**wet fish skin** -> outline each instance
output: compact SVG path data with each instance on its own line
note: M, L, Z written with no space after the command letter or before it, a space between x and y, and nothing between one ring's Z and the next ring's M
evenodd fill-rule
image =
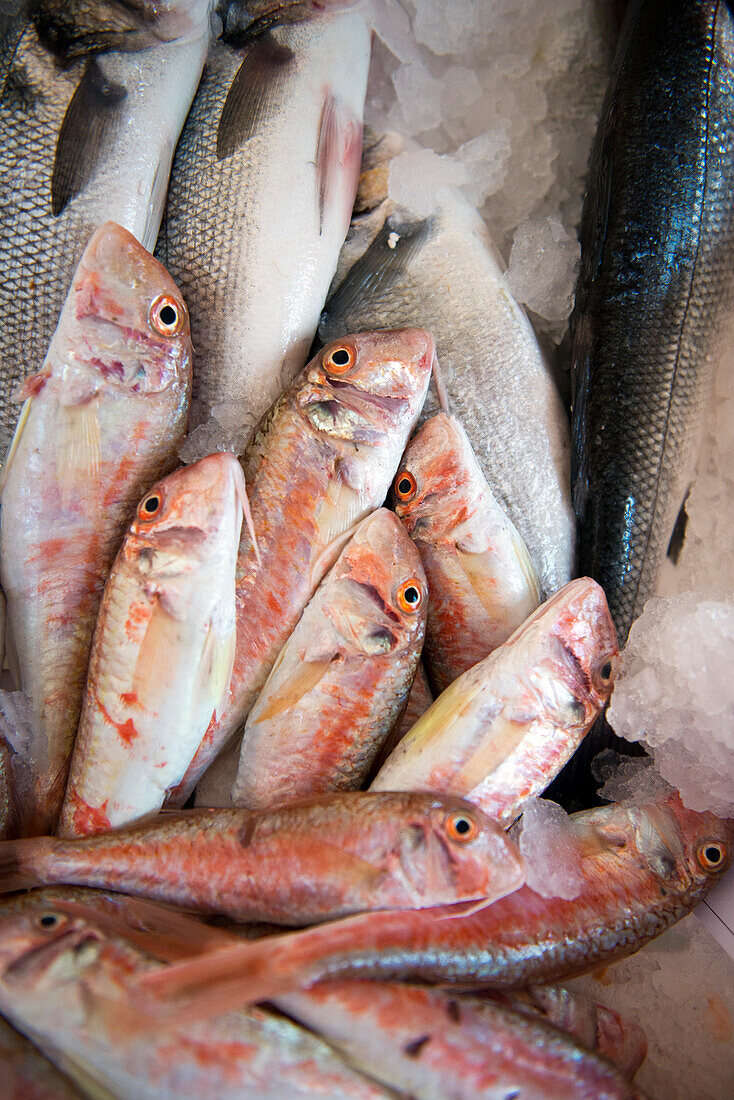
M403 449L422 407L435 355L433 335L422 330L408 329L346 336L321 350L264 417L243 459L254 527L259 547L259 561L248 536L243 534L239 557L237 588L237 647L229 702L219 723L211 725L182 784L170 795L172 804L183 804L212 760L243 725L249 711L310 597L340 551L347 534L359 521L383 503ZM351 364L346 371L330 359L333 353L345 354Z
M235 46L244 45L252 39L278 25L301 22L326 15L332 14L353 6L356 0L219 0L216 9L223 23L223 39L229 44Z
M364 519L305 609L297 627L285 645L245 724L237 777L232 792L233 804L261 809L336 790L360 790L381 745L403 712L423 644L428 588L418 552L394 514L382 508Z
M332 18L278 28L254 41L245 53L216 42L209 55L206 70L176 150L166 210L156 252L181 286L191 310L197 361L191 426L204 425L212 408L220 426L218 444L241 453L260 417L305 364L351 214L359 169L363 112L371 38L360 15L346 12Z
M39 44L33 24L18 19L0 45L0 140L4 152L0 165L0 265L4 273L0 294L4 322L0 334L0 455L10 444L18 411L13 397L19 383L40 370L77 265L92 233L110 219L125 227L152 251L160 224L174 148L201 73L208 42L208 17L193 41L165 43L138 54L108 54L61 71L50 54Z
M484 658L506 640L539 605L541 597L537 575L522 539L495 500L476 460L469 439L457 418L440 412L424 422L409 443L393 483L392 505L419 549L429 584L429 601L424 658L434 692L439 695L457 677Z
M571 582L544 604L496 650L453 682L401 741L380 770L370 789L431 789L465 796L506 827L518 816L522 802L542 792L570 758L611 695L619 653L613 625L602 589L586 577Z
M61 805L67 765L78 718L92 632L107 573L142 490L169 468L185 431L191 382L191 347L186 306L168 273L122 228L110 222L95 232L84 253L42 370L26 384L24 405L10 458L5 467L0 520L0 572L6 599L17 686L31 698L34 714L31 753L36 781L36 831L52 829ZM176 312L174 331L163 335L153 328L153 307Z
M143 1032L121 1016L118 1006L132 977L153 971L159 964L97 921L94 909L71 914L56 908L54 898L41 891L22 898L13 909L0 915L0 1010L66 1072L78 1078L86 1094L119 1096L131 1100L178 1100L184 1088L191 1100L209 1100L213 1095L226 1100L240 1100L244 1096L257 1096L267 1100L319 1096L328 1100L380 1100L392 1094L345 1065L322 1041L289 1022L255 1007L165 1032ZM107 1011L94 1011L96 1002L107 1006Z
M579 568L604 586L621 643L651 594L692 474L697 435L719 349L728 335L734 299L734 201L734 132L731 125L734 91L734 21L730 4L704 0L637 0L629 6L593 152L581 232L582 262L573 316L574 500L579 523ZM604 743L594 742L588 752L599 752Z
M354 260L347 274L329 296L318 332L325 341L344 331L401 324L425 325L433 330L452 410L465 429L492 492L525 541L546 595L552 594L571 578L574 553L574 522L569 487L569 444L567 416L527 318L509 293L487 227L474 207L458 195L447 195L429 219L416 219L387 199L366 214L355 216L344 250ZM429 393L423 417L439 411L435 393ZM386 141L384 156L389 159L397 149Z
M140 504L107 581L95 628L81 714L59 826L60 836L81 836L120 826L161 809L167 788L182 778L212 717L228 692L235 646L235 572L246 493L241 466L232 454L218 453L176 471L152 487Z
M375 762L374 773L375 775L397 745L422 715L432 704L434 700L422 660L418 664L406 707L401 720L393 729L381 747Z
M470 1100L518 1095L531 1100L550 1100L557 1097L604 1100L639 1097L639 1093L616 1067L542 1020L539 1015L519 1014L499 1003L409 985L359 982L328 982L277 998L276 1006L306 1026L318 1032L356 1067L420 1100Z
M66 840L43 838L0 844L0 892L51 882L114 889L236 919L293 924L329 919L352 912L385 908L409 908L480 899L489 901L517 888L524 880L524 864L514 844L493 822L463 800L418 793L377 795L350 791L264 811L230 810L191 811L162 817L94 837Z
M509 990L558 981L632 953L691 911L732 863L734 821L685 809L677 796L637 808L613 804L572 817L585 850L580 869L584 879L580 894L571 900L541 897L525 886L480 911L465 915L461 905L417 912L363 914L324 926L228 948L172 966L149 980L140 981L137 999L149 1012L173 1019L221 1011L230 1006L274 997L324 979L401 980Z

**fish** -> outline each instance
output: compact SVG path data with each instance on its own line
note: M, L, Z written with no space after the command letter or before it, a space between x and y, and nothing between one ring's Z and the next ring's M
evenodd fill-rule
M7 451L18 412L12 396L20 383L40 370L75 271L92 233L110 219L125 227L151 252L158 234L174 149L203 67L210 35L207 5L199 2L189 8L197 13L194 27L188 23L187 41L159 42L154 48L137 53L108 53L77 59L65 71L39 40L36 25L25 16L14 22L0 48L0 192L3 196L0 241L0 263L3 273L0 301L4 322L0 334L0 456ZM71 4L55 2L74 23L86 9L94 22L102 9L102 3ZM164 19L162 5L154 5Z
M342 981L324 983L276 998L276 1007L320 1035L352 1065L411 1096L427 1100L470 1100L514 1096L547 1100L556 1097L604 1100L639 1097L639 1093L620 1070L561 1030L546 1023L538 1014L518 1013L500 1003L410 985Z
M192 434L183 456L197 455L201 447L243 451L258 421L306 362L326 294L348 226L359 172L363 112L371 37L360 15L346 13L328 19L277 28L257 38L244 52L216 42L209 55L204 76L181 135L173 165L167 204L156 253L182 288L192 314L197 363L192 413Z
M593 149L581 230L581 265L572 320L573 489L579 534L579 568L604 586L621 644L652 594L693 474L701 423L711 389L713 369L723 346L730 338L734 293L734 131L734 17L731 4L705 0L635 0L629 3ZM605 747L597 738L587 751L596 753Z
M422 648L429 591L418 553L395 514L382 508L363 520L305 609L297 627L282 650L245 724L237 777L232 792L233 804L258 809L284 804L330 791L359 789L367 777L381 745L403 712Z
M241 466L234 456L224 451L172 472L145 494L108 578L94 633L80 719L59 826L60 836L82 836L121 826L161 809L167 789L182 778L210 721L226 699L235 653L235 573L243 515L248 502Z
M354 217L339 268L350 267L330 293L319 325L319 337L328 341L340 332L410 323L433 329L450 407L467 432L479 464L496 499L525 541L546 597L554 593L573 576L575 528L569 485L570 446L567 414L527 318L506 287L502 266L483 220L473 205L447 189L431 216L419 219L387 199L387 172L381 169L399 147L393 141L378 139L370 146L368 208ZM440 409L437 393L430 392L423 417L431 416Z
M469 900L488 904L524 882L524 863L513 841L477 809L461 800L418 793L394 794L348 793L333 794L259 812L242 809L195 810L163 815L120 830L78 839L40 838L0 843L0 893L40 884L73 884L120 891L234 919L298 925L365 910L422 907Z
M497 503L476 460L468 437L458 419L442 412L424 421L409 443L393 483L392 505L419 549L429 585L428 619L423 657L435 694L439 694L455 679L506 641L541 603L540 585L530 556L517 531Z
M305 930L205 952L133 983L129 1002L155 1019L170 1021L219 1012L236 1005L277 997L325 979L398 980L475 988L511 989L556 982L633 953L691 911L732 864L734 821L685 809L677 794L640 806L609 805L575 814L572 819L584 849L579 869L583 880L580 892L574 899L543 898L525 885L477 912L458 905L412 912L366 913Z
M213 758L237 735L301 613L357 523L383 503L405 445L422 407L435 357L435 345L431 333L410 329L347 336L322 348L265 416L243 458L258 555L248 534L244 531L239 553L237 588L237 643L229 700L220 719L210 726L182 783L169 794L169 805L183 805Z
M0 1010L14 1026L28 1035L56 1065L78 1082L85 1095L133 1100L175 1100L184 1088L191 1100L242 1100L242 1096L256 1096L265 1100L319 1096L327 1100L386 1100L392 1093L347 1066L326 1044L290 1021L258 1008L226 1014L214 1021L203 1021L165 1032L142 1032L126 1025L117 1008L132 976L154 971L159 965L152 956L113 932L91 907L77 907L71 913L57 907L56 899L39 890L0 912ZM94 1008L99 1002L107 1006L106 1014Z
M422 660L418 664L406 707L401 720L393 729L383 743L376 757L374 768L375 775L382 765L405 735L432 704L434 700Z
M617 1066L629 1079L634 1076L646 1058L648 1045L644 1030L631 1020L587 997L560 986L544 985L517 991L486 991L484 996L517 1012L541 1018L569 1033L582 1045L597 1052Z
M30 697L34 713L30 754L35 777L35 831L46 832L54 828L63 796L67 767L79 716L92 633L107 574L142 492L176 463L175 452L185 433L191 382L192 353L186 305L166 270L122 227L108 222L91 237L79 265L42 369L26 382L20 396L25 398L8 459L4 467L0 515L0 581L6 596L12 670L17 687Z
M223 25L222 38L228 43L235 46L245 44L253 38L270 30L275 26L306 21L311 19L333 14L353 6L356 0L222 0L215 6Z
M542 792L573 754L610 697L618 665L619 653L614 628L601 587L589 578L577 578L539 607L501 646L456 679L429 708L397 746L371 784L372 790L417 789L445 791L466 797L506 827L515 820L524 801Z
M83 1094L76 1089L70 1080L58 1071L31 1042L0 1018L0 1063L3 1079L3 1095L6 1100L83 1100Z

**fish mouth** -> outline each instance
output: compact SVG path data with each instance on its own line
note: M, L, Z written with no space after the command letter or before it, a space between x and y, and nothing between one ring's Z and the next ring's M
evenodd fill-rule
M100 941L98 936L87 928L71 927L61 932L49 942L45 942L27 951L20 957L12 961L4 970L4 976L6 980L19 982L39 974L50 967L60 955L69 952L78 953L91 944L97 945Z

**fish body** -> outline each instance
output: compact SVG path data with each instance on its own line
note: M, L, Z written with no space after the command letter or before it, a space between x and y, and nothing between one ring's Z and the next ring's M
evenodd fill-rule
M611 694L618 656L616 636L602 589L586 577L571 582L534 613L504 644L453 682L403 738L374 779L371 789L429 789L447 791L467 797L504 825L511 824L526 799L542 792L575 751Z
M335 13L353 6L355 0L219 0L215 7L223 23L223 38L232 45L242 44L278 25L303 22L315 18Z
M556 1097L605 1100L638 1097L639 1093L616 1067L535 1016L519 1014L493 1001L453 995L449 992L399 984L354 982L330 982L277 998L276 1006L326 1039L356 1067L419 1100L468 1100L518 1096L532 1100L549 1100Z
M368 909L416 907L479 899L487 901L511 891L524 881L524 864L514 844L493 822L463 800L420 794L374 794L350 792L260 812L244 810L197 810L158 818L127 829L75 840L40 838L0 846L0 891L41 883L66 883L118 890L240 920L259 920L296 925Z
M570 448L566 413L526 316L510 294L485 224L474 207L458 195L447 194L431 217L418 220L386 200L369 213L369 234L365 241L358 216L353 224L354 236L366 248L328 299L319 330L322 339L331 339L340 332L401 324L425 325L433 330L451 409L466 430L477 459L493 494L526 543L546 596L554 592L571 578L574 553L574 525L568 478ZM434 395L429 395L424 415L439 411Z
M0 261L4 274L0 295L4 321L0 341L0 453L6 452L18 413L12 397L19 383L41 369L75 270L92 233L110 219L124 227L151 251L158 233L174 149L203 66L209 35L208 16L199 15L195 39L161 44L139 54L111 54L77 62L63 72L39 41L33 24L23 20L0 47L0 141L4 153L0 165L0 206L2 210ZM74 13L77 4L65 6Z
M33 709L33 735L30 752L36 777L37 831L52 829L61 803L68 759L78 719L91 637L107 573L142 492L169 467L185 431L191 380L191 348L186 307L167 271L125 230L110 222L96 231L83 254L42 370L26 383L24 404L4 474L0 520L0 573L8 607L11 661L18 687L30 697Z
M238 775L232 793L234 804L263 809L334 790L358 790L366 779L380 746L402 715L423 644L428 590L419 554L394 514L382 508L363 521L305 609L247 719L243 736Z
M439 694L457 677L484 658L506 640L538 606L541 596L537 575L522 539L497 503L476 460L470 442L458 419L440 412L424 422L409 443L393 484L393 505L419 549L429 585L429 600L424 657L434 691Z
M213 1021L191 1024L162 1033L126 1026L117 1009L130 980L159 967L149 956L100 924L93 909L71 915L55 906L55 898L39 891L0 916L0 1011L69 1074L79 1080L85 1095L123 1097L127 1100L179 1100L183 1092L193 1100L241 1100L246 1095L268 1100L319 1096L327 1100L379 1100L390 1093L348 1067L323 1042L288 1021L256 1008L227 1014ZM95 998L109 1009L95 1014Z
M192 425L206 421L212 408L231 447L241 452L256 423L305 363L348 225L359 173L363 111L371 37L360 15L346 13L333 18L279 28L253 42L245 53L218 42L212 49L200 87L178 144L157 253L183 288L191 309L197 360Z
M698 431L719 350L730 334L734 289L734 21L731 5L708 0L637 0L629 5L594 147L581 231L582 259L573 317L574 499L579 522L579 568L604 586L621 641L651 595L692 475ZM596 740L589 751L605 747Z
M383 743L376 758L375 771L379 769L405 735L432 704L434 700L422 660L418 664L406 707L400 723L396 725Z
M237 588L237 644L229 700L221 719L211 725L183 782L171 796L180 805L190 794L202 773L241 726L309 599L342 548L346 535L359 521L382 504L424 400L436 349L432 335L419 329L348 336L322 349L265 416L243 458L258 555L248 534L244 532L239 553Z
M175 964L151 980L139 982L140 1003L165 1017L223 1011L225 1007L277 996L328 978L400 980L508 990L555 982L632 953L688 913L731 865L734 821L687 810L677 797L636 808L613 804L572 817L585 850L580 862L581 890L574 899L544 898L524 886L478 912L465 913L460 905L408 913L365 913L339 922L207 953L204 957Z
M83 1094L76 1089L68 1078L64 1076L30 1042L0 1017L0 1068L4 1100L83 1100Z
M172 473L144 496L108 578L95 629L81 715L60 822L61 835L77 836L123 825L161 808L166 790L183 776L214 713L227 697L235 647L235 572L245 497L244 477L238 461L228 453L217 453Z

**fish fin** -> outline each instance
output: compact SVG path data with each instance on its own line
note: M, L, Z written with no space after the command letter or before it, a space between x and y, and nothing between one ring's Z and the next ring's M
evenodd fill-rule
M318 194L319 232L323 231L325 210L333 204L342 185L345 192L344 223L347 228L356 193L361 161L362 129L361 123L350 109L336 96L329 92L324 101L320 119L315 162Z
M161 223L168 190L173 152L173 144L166 140L162 154L158 161L151 186L147 208L145 227L139 243L151 254L154 250Z
M358 524L354 524L347 530L331 539L322 549L315 559L311 562L310 577L311 586L314 590L335 562L342 550L352 537Z
M161 686L170 681L170 669L171 653L176 650L181 627L178 620L165 609L160 600L156 599L153 604L143 639L140 645L133 673L131 690L142 702L160 696Z
M32 396L28 396L25 400L21 408L14 433L4 464L0 473L0 497L1 497L13 460L16 454L31 410L32 400Z
M687 504L690 493L691 486L689 486L680 507L670 538L667 550L667 557L672 561L673 565L677 566L684 546L688 522Z
M253 719L252 724L268 720L282 714L295 706L303 696L314 690L318 685L332 662L331 658L319 661L302 661L296 668L295 673L284 682L267 700L262 711Z
M468 794L496 770L514 751L529 732L526 720L514 721L500 714L491 719L491 737L485 732L475 750L466 753L462 760L462 766L456 771L455 788Z
M80 403L60 406L56 427L57 431L55 442L56 458L56 478L62 494L62 500L79 491L80 485L98 481L100 466L100 430L97 398Z
M128 95L122 86L107 81L98 63L93 59L89 64L67 107L58 135L51 181L51 210L54 217L58 217L73 198L80 194L91 178L110 140L119 118L119 108Z
M464 710L473 704L475 698L484 688L482 681L478 679L475 683L471 683L454 688L456 681L445 690L438 697L422 715L397 745L395 752L402 756L404 751L419 741L423 744L429 743L435 738L442 736L453 724L462 720Z
M491 568L493 556L490 552L472 553L458 550L458 561L479 601L490 615L495 615L497 611L497 602L498 598L496 578Z
M218 124L217 135L217 159L221 160L231 155L252 137L280 94L288 68L295 61L295 56L291 50L275 41L270 35L265 34L250 47L229 89Z
M401 277L411 262L419 253L429 238L433 225L432 217L416 221L403 220L390 214L368 248L352 267L326 304L322 314L320 328L328 329L330 318L352 314L358 302L368 300L376 303L377 298L386 295L395 281Z
M438 400L438 404L441 411L451 417L450 400L443 373L440 366L437 354L434 352L432 367L432 378Z
M213 715L217 717L221 716L228 700L230 684L234 665L236 644L236 629L234 625L224 638L210 627L205 640L192 689L192 709L196 706L199 694L204 691L216 699Z
M61 1071L78 1086L84 1096L88 1097L92 1100L119 1100L119 1093L113 1092L107 1085L99 1070L92 1066L77 1053L66 1050L60 1052L56 1059L56 1063Z
M496 897L483 897L475 900L448 907L451 910L436 918L439 921L461 918L467 918L481 911L498 900Z
M44 884L54 879L46 877L44 866L53 856L53 849L58 842L53 838L35 837L30 839L8 840L0 843L0 895Z
M318 515L319 542L324 548L312 563L311 572L313 577L318 572L317 583L333 563L344 544L346 534L350 537L364 510L364 503L360 496L344 479L338 464L333 475L329 480Z

